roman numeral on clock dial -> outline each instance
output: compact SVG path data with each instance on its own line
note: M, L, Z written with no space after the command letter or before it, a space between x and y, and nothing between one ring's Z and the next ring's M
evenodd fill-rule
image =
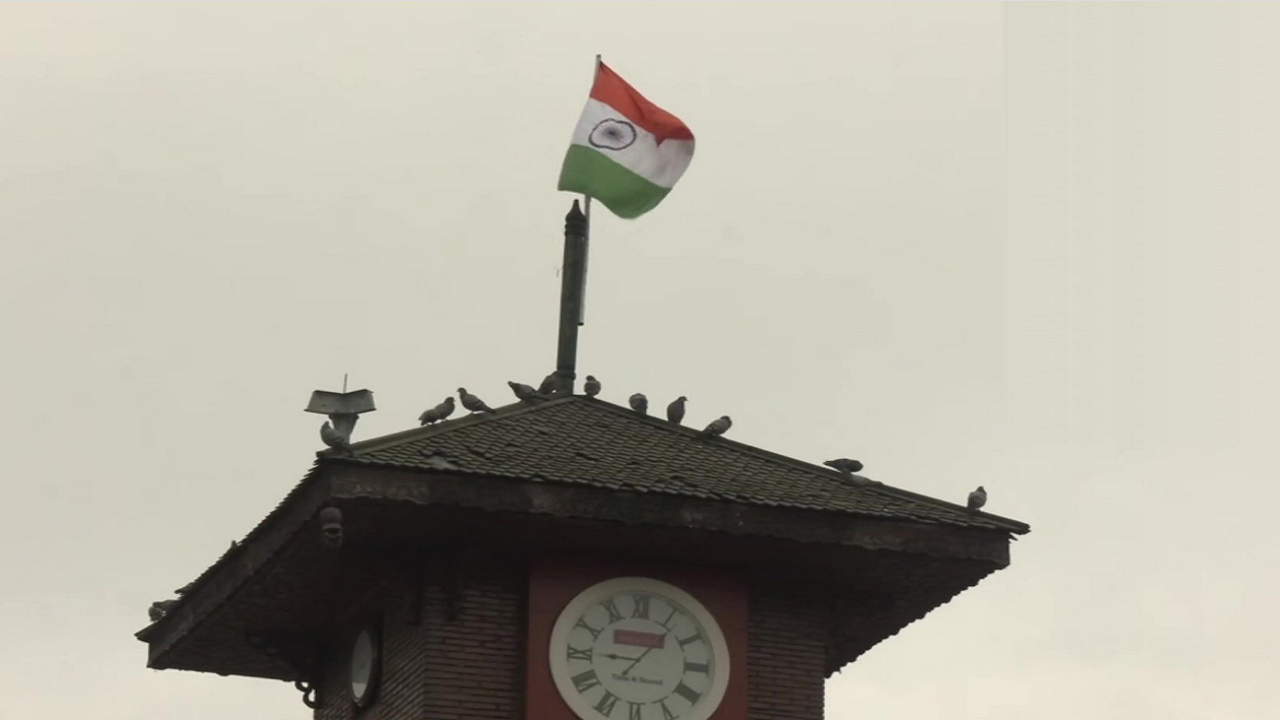
M567 658L570 660L580 660L588 662L592 662L593 649L589 647L585 649L580 649L569 646L567 650Z
M619 621L623 619L623 615L618 608L613 599L609 599L602 604L602 605L608 614L608 623L611 624Z
M679 695L687 700L691 703L696 703L702 694L687 685L682 680L673 691L673 694Z
M672 620L677 614L677 610L673 607L670 612L664 620L659 623L664 627L670 629L670 624Z
M633 595L634 605L631 617L648 620L650 615L650 596L646 595Z
M610 715L614 707L618 703L618 698L606 690L603 696L594 706L596 710L607 717Z
M699 633L695 632L695 634L687 638L682 639L678 638L677 639L681 647L685 647L695 642L699 642L703 639Z
M574 627L586 629L592 636L593 640L599 636L602 630L592 626L586 622L585 618L581 618L575 623Z
M583 693L601 684L594 668L575 675L570 678L579 693Z
M698 663L690 662L686 660L684 664L684 673L695 672L704 674L708 674L710 670L709 663Z

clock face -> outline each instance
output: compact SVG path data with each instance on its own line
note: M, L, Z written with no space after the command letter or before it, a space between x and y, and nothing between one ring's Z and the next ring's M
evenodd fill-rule
M729 675L729 656L724 636L713 616L691 595L667 583L647 578L617 578L594 585L571 600L557 619L551 635L549 662L554 683L567 704L582 720L707 720L723 698Z

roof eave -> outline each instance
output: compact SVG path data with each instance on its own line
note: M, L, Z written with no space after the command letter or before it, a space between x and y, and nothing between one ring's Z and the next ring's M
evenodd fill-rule
M275 508L239 542L221 556L192 582L190 587L164 616L135 633L135 637L149 645L148 667L165 667L161 663L166 652L205 621L235 593L254 573L273 560L303 524L310 520L330 495L323 461L318 461L300 482L294 486Z
M491 511L548 515L568 519L591 520L623 524L677 527L795 541L927 554L938 557L980 559L1003 567L1009 563L1007 531L956 526L899 519L864 517L829 511L758 505L659 493L609 489L549 482L380 467L338 461L328 470L335 499L381 499Z

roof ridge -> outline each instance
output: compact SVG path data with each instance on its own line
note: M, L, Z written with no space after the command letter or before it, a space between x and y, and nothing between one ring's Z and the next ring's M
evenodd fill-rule
M448 435L456 431L516 418L571 404L600 410L627 422L655 429L684 441L703 443L708 447L718 446L735 453L754 457L770 466L800 473L824 486L844 491L851 489L868 498L879 498L880 503L903 504L903 510L912 507L922 510L930 508L958 518L967 517L989 523L1008 532L1023 534L1031 529L1026 523L993 514L970 510L963 505L887 485L879 481L865 485L854 485L841 473L830 468L720 436L713 439L704 438L698 429L669 421L659 415L641 414L632 409L600 398L572 394L533 404L521 401L497 408L493 413L474 413L433 425L409 429L352 444L352 454L348 457L331 450L320 453L321 457L336 460L346 459L377 462L373 456L382 451L406 444Z
M839 482L844 486L848 485L842 473L818 464L812 463L718 435L714 442L729 445L739 450L785 466L811 472L824 478ZM1002 521L1021 528L1029 529L1029 525L1020 521L980 511L970 511L966 506L888 485L880 481L875 481L875 485L859 486L862 490L880 493L899 499L968 512L973 512L988 519ZM656 416L640 415L633 410L600 399L583 396L574 396L615 410L625 415L653 421L657 425L673 432L680 432L700 438L700 433L693 428L664 420Z
M535 403L520 401L495 408L493 412L473 413L453 419L372 438L351 444L353 454L377 451L404 442L438 436L456 430L487 422L516 417L566 403L576 396L568 396ZM342 458L342 454L326 453L326 457Z

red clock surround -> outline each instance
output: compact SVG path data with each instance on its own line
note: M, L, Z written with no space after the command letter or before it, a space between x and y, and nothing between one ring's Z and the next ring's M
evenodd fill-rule
M529 567L529 597L527 663L526 720L581 720L564 702L554 684L548 664L547 653L552 629L559 614L577 594L596 583L616 577L632 576L649 577L669 583L693 595L715 618L725 636L730 656L731 672L724 698L709 720L747 720L747 641L748 601L746 583L739 577L725 572L645 562L581 562L549 557L531 560Z

